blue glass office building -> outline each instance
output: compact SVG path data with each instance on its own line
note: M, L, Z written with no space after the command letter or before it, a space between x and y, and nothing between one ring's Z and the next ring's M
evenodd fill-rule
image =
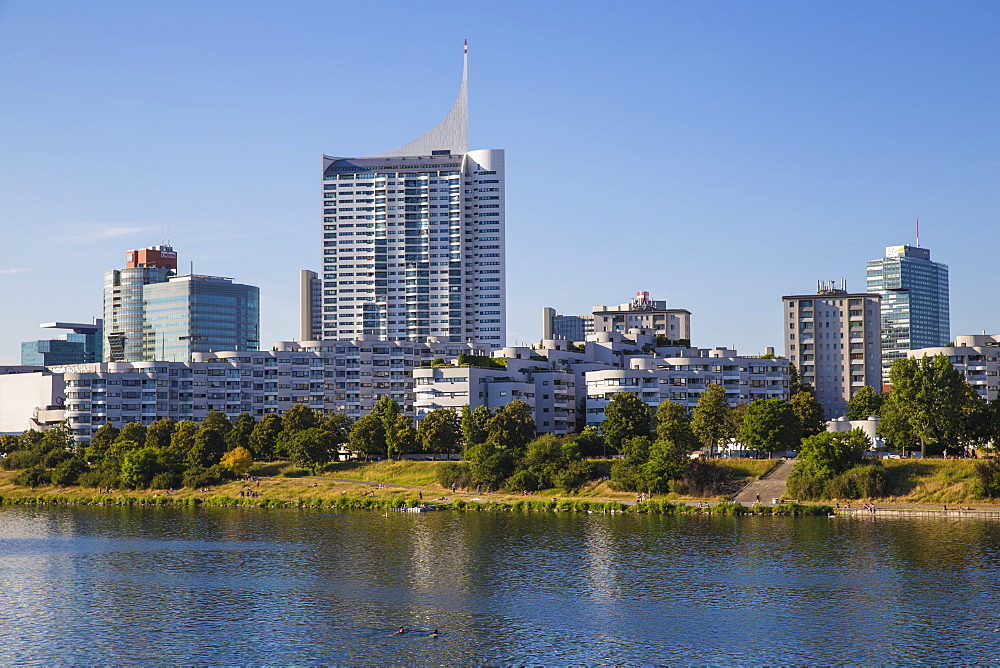
M53 366L101 362L102 330L102 319L97 319L92 323L79 323L57 322L42 324L41 328L52 329L70 329L72 333L62 334L51 339L21 342L21 365L26 366Z
M947 265L931 261L929 249L903 245L887 247L885 257L867 261L867 292L882 295L881 317L882 359L882 382L888 382L888 372L894 362L907 356L907 350L943 346L950 341L949 282Z
M255 351L259 349L259 287L236 283L230 278L195 275L170 277L166 282L143 286L143 334L145 359L173 361L188 361L194 352L235 351Z

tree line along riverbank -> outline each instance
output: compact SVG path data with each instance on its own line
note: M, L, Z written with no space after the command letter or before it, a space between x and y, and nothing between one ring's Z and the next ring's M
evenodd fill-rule
M702 463L716 472L715 480L722 480L726 493L695 496L667 493L636 504L637 495L613 490L604 476L589 481L571 494L557 488L526 494L449 487L439 482L442 472L456 462L418 461L347 462L332 465L319 476L285 461L258 464L242 479L201 488L112 490L81 486L67 487L51 484L32 487L15 484L16 471L0 471L0 498L4 504L47 504L194 506L217 506L388 509L421 506L459 510L509 510L578 512L743 513L725 502L746 483L764 477L779 460L716 459ZM973 492L977 482L974 460L886 460L883 465L892 493L878 498L858 499L835 498L819 500L814 513L834 503L870 501L882 505L985 505ZM752 512L802 514L805 509L791 505L775 510L764 508ZM608 471L614 460L593 460L597 471Z

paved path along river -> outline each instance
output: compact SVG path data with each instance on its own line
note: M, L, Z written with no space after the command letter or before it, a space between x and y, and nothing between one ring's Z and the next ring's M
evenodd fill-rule
M752 482L748 485L734 498L735 502L747 505L754 503L758 496L762 504L771 504L773 499L779 498L785 493L788 477L794 465L794 460L785 460L772 470L764 479Z

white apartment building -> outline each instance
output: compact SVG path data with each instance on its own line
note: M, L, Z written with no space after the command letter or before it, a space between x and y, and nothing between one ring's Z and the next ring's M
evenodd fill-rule
M861 387L870 386L881 392L881 296L873 293L848 294L845 282L838 286L830 282L819 282L817 294L783 296L785 355L798 369L801 381L812 385L828 420L843 415L849 400Z
M566 434L575 431L577 409L576 372L540 354L545 351L519 347L502 349L494 354L494 359L506 360L506 368L485 368L472 365L416 368L413 372L415 397L414 408L417 419L438 408L487 407L494 410L516 399L523 400L531 407L537 430L542 433Z
M434 336L456 343L467 342L477 347L501 348L505 339L505 247L504 150L468 150L467 47L457 102L441 123L422 137L395 150L360 158L323 156L323 192L322 339L335 340L370 335L389 340L425 341Z
M931 347L906 351L909 358L919 359L925 356L932 357L942 353L948 358L954 368L960 371L968 382L984 400L993 401L1000 393L1000 335L960 335L955 337L954 346Z
M425 343L377 340L374 336L345 341L279 342L272 351L196 353L192 362L91 363L0 375L0 431L18 432L30 428L43 428L67 419L78 441L86 440L106 421L119 426L132 422L148 424L159 418L200 421L211 411L222 411L232 419L245 412L257 418L269 413L281 414L296 404L305 404L316 410L340 412L356 419L367 413L379 398L387 395L398 402L406 415L413 415L413 369L435 358L451 359L462 353L483 355L488 351L468 345L431 339Z
M623 368L591 371L585 374L587 398L587 425L597 426L604 418L604 410L616 393L633 392L653 408L668 400L683 405L689 411L695 407L706 389L713 384L724 386L730 405L764 399L789 399L789 362L784 359L740 356L737 351L723 348L705 349L671 347L657 349L653 355L626 355Z
M532 407L537 430L542 433L570 433L575 429L580 409L586 410L586 424L597 427L603 419L605 406L617 392L635 392L653 408L668 399L692 409L709 383L724 385L731 405L758 399L789 398L787 360L739 356L736 351L720 348L712 350L677 347L655 347L656 336L634 331L629 333L599 332L589 336L583 350L568 350L567 340L544 340L537 348L508 347L494 353L494 359L504 359L504 368L484 368L473 366L422 367L414 369L415 412L418 418L435 409L485 406L496 408L516 399L522 399Z

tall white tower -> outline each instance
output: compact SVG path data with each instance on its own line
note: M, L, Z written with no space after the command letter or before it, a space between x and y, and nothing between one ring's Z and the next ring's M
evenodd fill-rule
M364 335L418 341L437 336L453 342L472 342L495 348L505 345L504 151L499 149L468 150L467 43L464 50L462 82L456 102L445 118L431 131L398 149L362 158L323 157L322 339L344 339Z

